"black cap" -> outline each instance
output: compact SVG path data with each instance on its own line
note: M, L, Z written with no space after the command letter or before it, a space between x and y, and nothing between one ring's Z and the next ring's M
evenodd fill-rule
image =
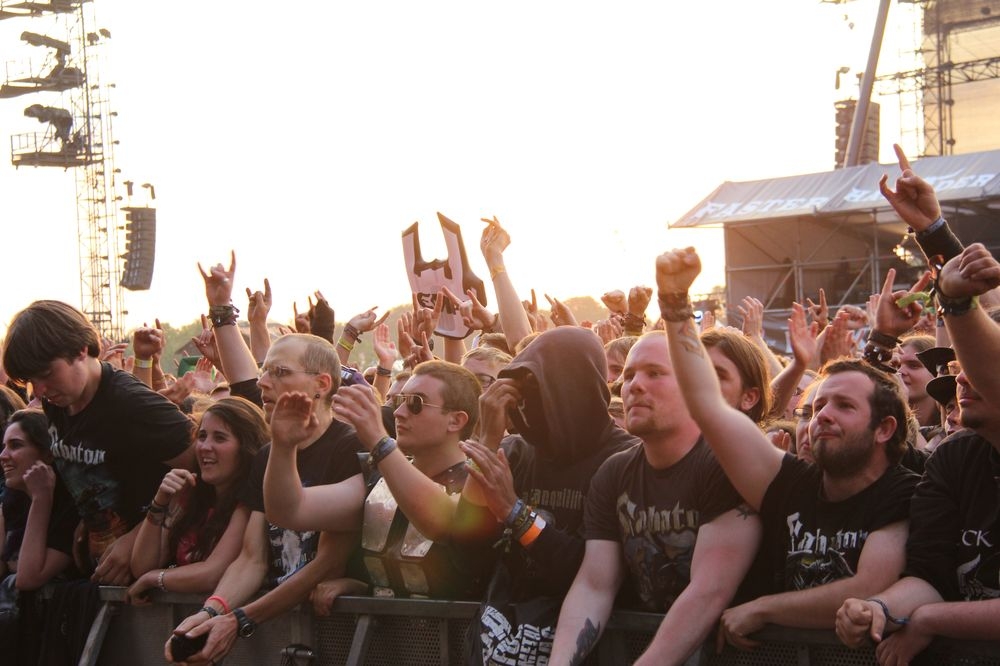
M949 347L932 347L916 354L917 357L928 371L937 376L949 374L946 367L949 362L954 361L956 357L953 349Z
M929 381L926 386L927 393L941 405L946 406L948 402L954 400L956 396L957 381L955 376L946 374L938 376Z

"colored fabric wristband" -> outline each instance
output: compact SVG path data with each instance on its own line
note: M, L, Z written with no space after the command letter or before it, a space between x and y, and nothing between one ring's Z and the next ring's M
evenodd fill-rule
M534 513L535 518L526 532L519 537L518 541L523 547L527 547L533 543L541 534L547 523L542 517Z
M206 599L205 605L214 600L219 603L223 610L223 614L228 614L231 612L228 603L221 597L217 595L213 595Z
M134 367L139 368L149 369L153 367L153 363L152 359L141 359L136 357L134 361Z
M897 618L892 616L889 611L887 604L882 600L878 598L870 598L865 600L872 603L875 603L880 606L885 616L886 620L900 626L905 626L910 622L908 617Z

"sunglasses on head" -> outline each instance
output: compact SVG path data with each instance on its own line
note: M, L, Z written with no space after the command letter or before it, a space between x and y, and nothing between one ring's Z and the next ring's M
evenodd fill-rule
M445 406L441 405L437 405L426 402L422 396L418 394L405 394L401 393L392 397L392 404L393 408L397 408L405 404L410 413L414 415L420 414L424 407L436 407L445 410Z

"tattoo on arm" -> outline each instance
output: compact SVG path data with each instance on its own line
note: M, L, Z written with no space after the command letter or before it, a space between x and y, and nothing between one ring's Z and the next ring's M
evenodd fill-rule
M757 515L757 513L749 504L743 503L736 508L736 511L739 513L739 517L745 520L752 516Z
M585 622L585 626L581 630L577 638L577 649L570 661L571 666L583 663L585 659L597 642L600 634L600 625L595 626L588 617Z
M700 357L704 357L704 351L693 319L687 319L681 326L678 332L680 336L679 340L685 351L695 354Z

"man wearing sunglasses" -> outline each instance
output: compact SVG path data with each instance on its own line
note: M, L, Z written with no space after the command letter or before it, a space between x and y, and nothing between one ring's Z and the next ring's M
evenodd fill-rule
M333 407L337 418L354 426L365 449L374 478L364 506L362 549L364 572L355 572L369 579L372 593L377 596L475 599L483 592L483 563L463 558L447 542L447 527L469 470L458 442L470 435L478 419L480 384L472 373L456 364L435 360L418 364L400 392L393 397L396 439L387 436L375 392L366 383L342 387L334 398ZM340 530L351 524L358 507L351 504L350 489L341 483L301 489L288 474L289 470L270 467L264 484L268 517L280 523L316 529ZM347 589L342 585L324 587L313 599L317 612L326 613L338 590Z

